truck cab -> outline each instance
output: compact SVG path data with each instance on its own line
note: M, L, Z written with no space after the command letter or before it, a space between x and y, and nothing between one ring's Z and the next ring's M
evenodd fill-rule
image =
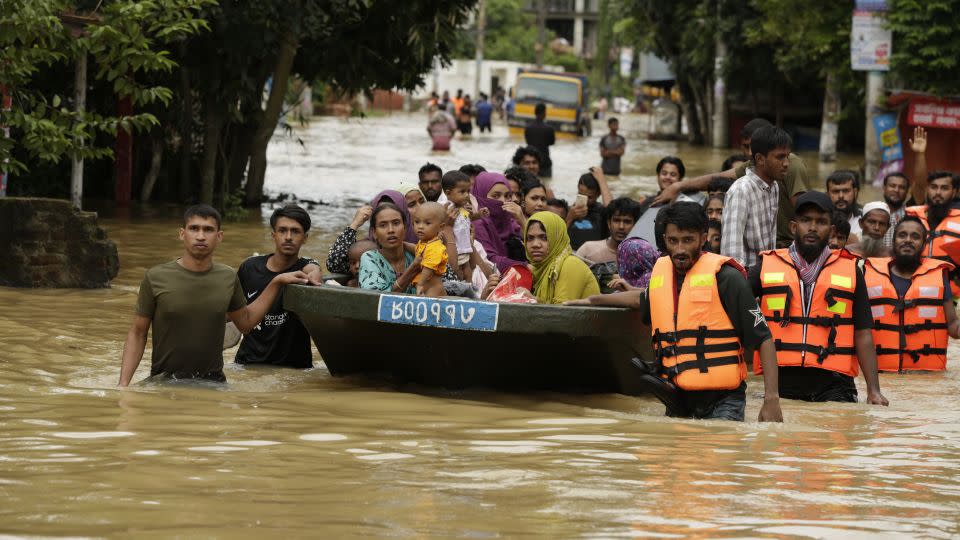
M558 136L589 136L591 132L591 123L586 75L577 73L550 72L538 70L520 69L513 93L514 108L508 111L507 120L511 135L522 135L527 124L534 119L534 107L539 103L546 104L546 123L554 128Z

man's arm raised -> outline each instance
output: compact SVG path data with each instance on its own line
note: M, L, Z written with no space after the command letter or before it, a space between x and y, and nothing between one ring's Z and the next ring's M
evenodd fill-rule
M719 176L736 180L736 169L732 168L726 171L699 176L682 180L664 188L661 192L654 200L653 205L659 205L669 203L676 199L679 194L690 191L705 191L708 187L712 178Z

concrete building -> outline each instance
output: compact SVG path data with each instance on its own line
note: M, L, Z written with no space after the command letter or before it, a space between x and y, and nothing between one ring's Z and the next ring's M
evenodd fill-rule
M596 52L598 36L599 8L600 0L544 0L546 4L546 27L554 32L559 37L565 39L572 44L575 55L585 58L593 58ZM537 0L527 0L525 4L525 10L530 13L537 14Z

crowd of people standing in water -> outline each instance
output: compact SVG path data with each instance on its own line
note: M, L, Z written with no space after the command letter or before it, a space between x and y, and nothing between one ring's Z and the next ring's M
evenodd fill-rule
M556 199L544 177L542 152L531 146L519 147L506 171L498 172L473 163L446 172L430 162L420 167L416 184L403 182L379 193L359 209L333 243L324 264L336 279L325 279L320 263L299 255L311 227L309 214L293 204L275 210L270 220L276 252L246 260L236 273L211 259L222 236L219 214L203 205L188 209L180 235L185 247L182 258L150 269L141 284L134 321L124 348L120 384L128 385L142 356L148 329L153 325L152 376L223 380L219 329L227 317L246 334L235 361L299 367L310 366L309 336L295 316L282 310L281 286L296 283L435 297L453 296L504 302L637 308L650 328L654 354L650 368L659 390L671 393L666 412L672 416L744 420L748 363L764 380L760 421L782 421L779 398L821 402L857 402L856 376L863 374L869 404L887 405L878 372L944 371L949 337L960 337L953 300L960 287L960 174L926 170L926 132L918 127L910 143L917 160L912 174L892 173L883 180L883 200L858 205L860 178L855 171L839 170L828 176L819 192L787 133L760 118L749 122L741 133L741 154L729 156L718 173L688 178L682 159L667 155L656 165L658 192L642 198L613 197L606 176L618 173L626 142L617 133L616 119L609 119L610 132L599 142L602 164L579 177L575 201ZM183 317L183 307L201 301L216 308L194 317Z

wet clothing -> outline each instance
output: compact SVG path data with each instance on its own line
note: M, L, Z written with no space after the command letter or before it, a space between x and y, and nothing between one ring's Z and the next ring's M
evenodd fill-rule
M480 132L491 131L491 119L493 110L493 106L486 100L480 100L476 106L476 124Z
M740 270L732 266L725 265L716 273L716 287L719 300L742 346L751 349L757 348L772 336L763 317L758 316L759 312L754 294ZM744 416L745 398L739 398L745 392L745 382L739 388L731 390L679 391L691 417L698 418L720 418L734 420L742 420ZM644 323L650 325L652 321L649 289L645 289L640 296L639 309ZM682 287L685 276L676 275L674 281L678 287Z
M683 414L671 413L668 409L667 416L732 421L744 421L745 417L746 395L745 396L746 382L742 382L738 388L733 390L690 392L679 392L679 397L686 409Z
M778 378L780 398L799 400L811 402L850 402L854 403L858 401L858 394L854 378L837 372L819 369L813 369L797 366L779 366Z
M266 364L296 368L312 368L312 355L310 345L310 335L295 313L283 310L283 290L277 296L262 322L243 338L235 357L235 362L241 364ZM293 265L279 272L271 271L266 265L272 255L252 256L242 263L236 272L248 302L253 302L278 274L302 270L310 264L318 264L312 259L301 257Z
M810 191L811 187L810 179L804 161L792 152L789 156L789 163L786 175L783 181L776 181L779 186L779 194L778 211L776 217L776 247L787 247L794 241L789 228L789 223L795 214L794 204L791 202L791 198L803 192ZM737 178L744 176L747 169L755 167L754 162L750 160L740 165L735 172Z
M552 178L552 162L550 155L549 147L555 143L555 129L542 121L534 120L525 127L524 135L526 144L534 147L539 151L541 159L539 169L540 173L540 177Z
M604 207L599 201L588 208L588 213L584 218L575 221L570 224L568 228L568 233L571 241L572 249L578 250L585 242L605 239L609 234L606 221L603 216Z
M534 285L534 292L541 304L559 304L569 300L577 300L601 293L598 284L586 263L574 256L570 247L570 241L566 231L565 221L553 212L542 211L534 214L530 217L524 230L524 239L531 223L540 223L545 230L549 244L549 251L546 258L539 263L530 262ZM529 261L529 251L527 257Z
M393 283L397 280L398 276L392 266L378 250L371 250L361 255L359 274L359 282L360 288L388 292L392 291ZM405 260L404 268L410 267L415 257L412 253L404 252ZM411 285L404 292L412 295L416 292L415 288Z
M625 147L626 143L625 138L620 135L612 135L608 134L601 138L599 146L604 150L617 150ZM619 175L621 171L621 156L615 156L611 157L602 157L601 169L605 175Z
M226 315L247 305L237 273L230 266L214 263L211 269L204 272L194 272L182 267L176 260L155 266L148 270L140 285L135 313L152 319L152 333L151 377L160 375L178 379L199 378L224 381L222 351Z

